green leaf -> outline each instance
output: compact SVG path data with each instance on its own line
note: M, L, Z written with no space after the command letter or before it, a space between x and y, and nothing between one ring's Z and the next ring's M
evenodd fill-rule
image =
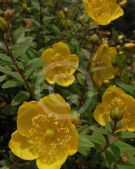
M85 81L85 76L81 73L77 73L77 79L80 85L83 85Z
M11 88L19 86L21 86L23 83L20 82L15 80L8 80L10 81L6 81L2 86L2 88Z
M122 132L118 133L121 138L135 138L135 133L127 132Z
M8 77L6 75L2 75L1 77L0 75L0 82L2 82Z
M107 131L105 129L97 127L98 126L93 125L89 127L91 128L90 129L96 133L96 132L99 133L103 134L107 134Z
M116 58L116 65L120 68L121 68L125 65L127 57L124 55L118 55Z
M91 138L89 139L94 143L99 144L97 145L104 146L106 144L106 140L102 133L97 131L98 132L93 132L91 137L90 135Z
M80 147L90 147L88 148L93 147L94 147L94 145L91 140L91 137L89 135L85 135L81 134L79 138L80 139L79 144Z
M9 75L18 80L21 82L23 82L23 80L19 73L17 72L11 71L9 67L4 67L0 66L0 72L4 73L5 74Z
M135 148L132 146L122 141L118 141L115 143L113 143L121 149L125 151L135 151Z
M0 58L3 62L4 61L11 63L11 61L10 57L3 53L0 53Z
M117 169L135 169L135 165L133 166L134 165L130 165L124 164L126 165L117 165Z
M29 94L29 93L25 91L22 91L18 93L12 100L11 104L12 106L16 106L22 103L28 99L30 95Z
M79 140L80 138L79 143L79 151L82 155L87 156L89 152L91 147L94 147L94 144L91 142L90 137L91 136L86 135L80 134Z
M130 85L125 84L121 82L116 82L116 84L130 94L134 96L135 94L135 87Z
M24 53L25 55L26 50L31 46L33 38L32 40L32 37L28 37L26 38L27 37L20 39L18 43L13 46L12 49L13 54L16 58L23 55Z

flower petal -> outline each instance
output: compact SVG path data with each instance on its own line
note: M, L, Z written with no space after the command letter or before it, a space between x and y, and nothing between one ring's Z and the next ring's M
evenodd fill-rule
M65 100L58 94L54 93L52 94L51 94L42 98L39 102L40 107L41 105L42 111L43 109L46 113L54 115L54 116L58 114L66 114L70 113L71 109L69 104L65 102Z
M63 55L67 55L70 54L70 49L66 44L62 42L57 42L59 43L55 43L53 46L53 50L54 48L55 53L59 53Z
M79 60L78 56L74 54L71 54L66 57L67 63L68 64L64 66L66 66L65 68L66 72L65 73L69 75L72 75L76 70L79 64ZM67 66L67 70L66 69Z
M33 147L27 142L27 138L23 136L16 130L13 134L12 133L11 139L9 143L9 147L14 154L22 159L27 160L33 160L37 158L38 156L39 155L35 152L34 151L34 147Z
M51 59L54 55L54 50L51 48L46 49L42 54L41 57L44 63L47 64L51 62Z
M102 97L102 102L110 103L113 99L113 98L117 97L121 97L119 96L125 93L122 89L117 87L114 85L112 86L111 86L108 88L107 88Z
M93 116L94 114L94 118L100 125L104 126L106 122L106 121L110 121L111 120L110 117L110 112L108 112L106 111L106 107L107 105L103 103L101 103L96 106Z
M122 123L123 128L129 131L134 132L135 130L135 110L134 112L135 108L135 99L131 96L127 94L122 94L120 97L125 104L126 107L127 105L127 111L125 112L123 112L123 116Z
M71 147L69 155L71 156L75 154L76 152L77 154L79 143L79 136L76 129L75 125L73 125L70 121L70 125L71 131L70 130L72 138L71 139Z
M17 122L17 127L20 133L23 135L28 137L28 136L38 133L38 129L36 132L36 129L34 125L33 124L33 118L37 116L37 115L41 113L41 110L37 102L36 101L32 101L30 102L26 102L21 105L18 111Z
M63 87L67 87L71 85L75 80L75 77L73 75L69 76L64 77L66 76L64 74L60 74L59 76L58 74L58 78L56 82L57 84L63 86ZM62 75L63 75L63 76L62 77Z
M62 165L66 160L68 156L66 153L64 156L61 156L63 157L58 160L53 162L55 163L49 164L49 165L44 163L44 159L42 158L41 160L40 158L36 160L37 167L40 169L60 169ZM45 160L46 162L46 159Z

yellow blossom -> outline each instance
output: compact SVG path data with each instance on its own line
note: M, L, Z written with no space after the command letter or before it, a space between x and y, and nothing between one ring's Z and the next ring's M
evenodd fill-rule
M101 125L104 126L106 121L111 121L111 112L115 111L117 109L120 113L121 118L119 118L119 131L129 131L134 132L135 130L135 111L134 113L135 107L135 99L131 96L127 94L121 89L115 86L110 86L109 89L108 87L102 97L102 103L99 103L96 107L94 113L94 117L97 122Z
M121 7L117 4L116 0L84 0L84 5L85 9L88 14L97 24L102 25L106 25L110 23L114 20L122 16L124 13Z
M52 48L49 48L44 51L41 56L44 63L44 66L45 78L48 83L51 84L57 83L58 85L65 86L65 87L71 85L74 81L75 80L74 73L76 70L79 64L79 60L77 56L75 54L71 54L70 52L70 48L65 44L62 42L58 42L53 45Z
M78 143L79 137L77 131L75 127L69 118L59 118L63 115L70 115L71 108L69 104L65 102L65 100L58 94L51 94L44 97L37 102L36 101L26 102L21 105L18 111L17 122L17 130L12 134L11 139L9 143L9 146L12 152L17 156L25 160L32 160L36 159L36 163L39 169L60 169L63 163L64 163L68 156L74 155L78 149Z
M115 47L109 47L108 44L105 43L101 45L98 49L92 61L91 67L92 67L94 73L93 74L93 79L96 84L100 86L101 85L103 84L101 83L105 83L111 79L113 79L118 72L118 68L117 70L113 65L115 62L115 60L117 56L117 51Z

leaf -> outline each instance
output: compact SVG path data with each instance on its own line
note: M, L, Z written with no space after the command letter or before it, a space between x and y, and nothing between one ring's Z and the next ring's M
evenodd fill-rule
M77 73L77 79L80 85L83 85L85 81L85 76L81 73Z
M10 57L3 53L0 53L0 58L3 62L4 61L11 63L11 61Z
M0 72L4 73L5 74L9 75L18 80L21 82L23 82L23 80L19 73L17 72L11 71L9 67L4 67L0 66Z
M13 54L16 58L24 54L29 47L31 46L33 38L32 40L32 37L28 37L26 38L27 37L20 39L18 43L12 47L12 50Z
M135 133L127 132L120 132L119 136L122 138L135 138Z
M90 140L89 138L91 137L87 135L80 134L80 135L79 139L80 137L79 144L79 151L82 155L87 156L89 153L91 147L94 147L94 145Z
M102 133L98 131L99 132L95 131L97 132L93 132L92 134L93 135L89 137L91 137L91 141L94 143L99 144L97 145L104 146L106 144L106 140Z
M124 151L135 151L135 148L132 146L122 141L118 141L115 143L114 144Z
M80 137L79 146L82 147L86 147L91 148L89 147L94 147L94 145L91 140L91 137L89 135L85 135L81 134Z
M133 166L134 165L129 165L125 164L127 165L117 165L117 169L135 169L135 165Z
M134 96L135 94L135 87L130 85L125 84L121 82L116 82L116 84L130 94Z
M4 88L10 88L20 86L24 83L21 83L21 82L14 80L8 80L10 81L6 81L2 86L2 88L6 89Z
M29 94L29 93L25 91L22 91L18 93L12 100L11 104L12 106L16 106L22 103L28 99L30 95Z
M92 131L103 134L107 134L107 131L105 129L97 127L98 126L92 125L90 128Z
M116 58L116 65L120 68L122 68L125 64L127 58L126 55L118 55Z
M2 75L1 77L0 75L0 82L2 82L8 77L6 75Z

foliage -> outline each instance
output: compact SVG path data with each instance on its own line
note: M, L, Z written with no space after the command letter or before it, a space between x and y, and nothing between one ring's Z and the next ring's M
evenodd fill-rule
M135 93L135 50L133 34L128 37L116 29L111 27L110 29L97 25L85 12L82 1L52 0L30 0L24 1L14 0L0 1L0 20L4 17L4 27L0 25L0 86L1 90L0 95L0 110L1 108L0 118L1 122L0 127L0 168L5 169L25 169L29 168L36 169L35 161L25 161L15 156L9 149L8 144L11 137L11 133L16 130L16 119L19 106L26 101L37 100L51 93L59 93L70 105L72 109L71 113L73 118L72 120L78 131L80 139L79 144L78 153L73 156L68 158L61 169L73 168L71 169L80 169L89 168L94 169L98 168L103 169L135 169L135 133L126 131L115 132L114 125L116 123L106 122L105 126L99 126L92 115L96 107L102 100L103 94L108 87L114 85L120 88L134 99ZM45 79L42 70L44 66L41 59L42 52L58 42L63 42L70 48L71 52L79 58L79 66L74 74L75 80L73 84L67 87L60 86L57 84L49 84ZM117 50L117 56L115 62L111 63L118 71L115 77L105 80L102 85L97 85L93 79L93 75L97 71L105 71L107 67L99 66L90 67L94 57L99 47L102 43L106 43Z

